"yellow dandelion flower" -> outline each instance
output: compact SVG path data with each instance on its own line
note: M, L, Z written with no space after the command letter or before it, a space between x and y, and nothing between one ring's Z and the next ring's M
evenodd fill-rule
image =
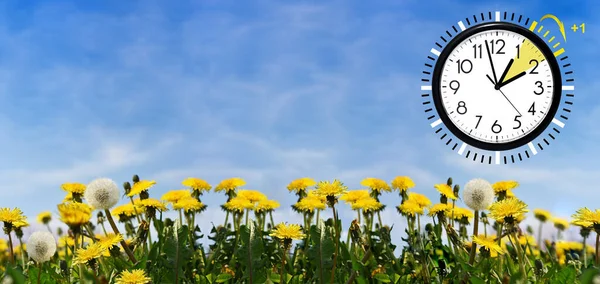
M95 243L90 245L85 248L81 248L76 251L76 254L73 260L73 265L83 264L87 264L90 260L96 259L106 254L107 249L104 247L99 244L101 243Z
M483 235L478 235L480 236L473 236L473 241L479 246L490 252L490 256L493 252L497 254L502 254L504 253L504 249L499 245L495 239L495 238L489 236L487 237Z
M562 231L566 230L569 226L569 224L568 220L562 218L558 218L556 217L551 220L553 221L555 228L556 228L561 231Z
M302 227L301 229L300 225L295 224L291 224L279 223L272 231L270 235L270 236L285 240L300 240L304 238L305 236L302 232Z
M469 209L460 207L456 207L452 208L450 207L446 212L446 217L451 218L455 220L460 220L464 218L466 218L469 220L473 218L474 218L474 212Z
M432 217L437 215L439 213L444 213L451 209L452 207L451 205L442 203L438 203L428 208L428 216Z
M600 224L600 212L599 208L594 211L591 210L585 207L580 209L579 208L576 213L572 215L573 220L573 224L583 227L591 227Z
M519 238L518 240L521 245L526 246L524 245L536 246L536 241L534 237L530 235L524 235L526 234L519 236Z
M79 226L88 223L91 218L92 208L88 205L84 203L65 203L57 205L61 221L70 226Z
M188 178L182 181L182 185L185 186L190 187L192 190L200 192L205 191L209 191L212 187L209 183L202 179L191 177Z
M85 192L86 188L86 185L81 183L65 183L61 185L61 188L65 191L71 194L75 193L81 195Z
M188 198L183 199L176 201L178 202L173 203L173 209L176 210L183 210L186 212L188 212L202 209L204 206L204 204L196 199L197 198L190 197Z
M410 177L406 176L397 176L392 180L391 185L392 188L397 190L400 192L404 192L411 188L412 188L416 185L415 184Z
M326 205L324 201L320 198L312 196L308 196L302 199L294 205L299 210L306 212L314 212L315 209L322 210L326 209Z
M387 191L390 192L391 188L386 181L376 178L369 177L367 178L366 178L361 181L361 185L367 187L372 191L379 192L383 191Z
M510 221L508 222L516 221L519 216L529 211L527 209L527 204L520 200L516 198L507 198L500 201L498 201L492 204L489 209L490 213L490 217L494 219L499 222L502 221Z
M316 185L316 183L313 179L306 177L302 178L300 178L293 181L287 186L287 188L290 192L294 191L297 193L303 191L304 191L308 188Z
M127 203L116 207L111 211L112 215L118 216L121 217L132 217L139 213L143 212L143 209L130 203Z
M342 200L346 202L351 205L357 201L366 198L370 197L369 191L367 190L352 190L347 192L340 197L340 200Z
M507 190L506 193L506 197L516 197L516 196L513 192L512 190Z
M13 227L16 229L25 228L23 227L28 227L29 225L28 221L26 220L23 220L13 223Z
M414 200L409 199L397 207L402 213L413 216L418 215L422 215L424 212L424 206L422 206Z
M64 236L60 237L58 240L58 245L60 248L64 248L65 246L72 247L75 245L75 239L67 235Z
M352 210L356 210L361 209L365 212L367 212L380 209L383 205L374 198L369 196L366 197L358 200L354 203L351 206Z
M454 193L452 188L449 185L445 184L437 184L433 186L435 187L434 188L438 190L438 191L441 195L453 200L457 200L457 198Z
M157 183L153 180L141 180L138 182L134 183L131 189L127 195L128 197L132 197L141 193L145 191L147 191Z
M115 284L146 284L151 282L151 278L147 277L143 269L134 269L134 270L128 271L123 271L120 275L116 280Z
M245 185L246 183L243 179L236 177L232 178L226 179L220 182L215 188L215 192L217 192L224 191L228 193L229 192L234 191L240 187Z
M327 197L335 197L343 194L346 192L347 188L342 182L336 179L332 182L326 181L321 181L317 184L317 188L316 193L319 195Z
M253 203L263 200L267 200L267 196L259 191L255 190L239 190L236 196L242 198L243 198Z
M65 203L73 201L73 194L70 192L68 192L65 196L62 202L63 203Z
M133 202L143 208L149 208L147 207L153 208L160 211L167 211L167 208L165 204L161 201L157 199L153 198L142 199L144 200L137 199Z
M326 196L319 195L316 190L309 190L306 197L315 198L316 198L322 201L322 202L326 202L327 198Z
M120 234L109 233L108 235L98 237L98 243L104 248L108 250L112 249L114 246L118 246L121 241L123 240L123 236Z
M509 191L519 186L519 183L515 181L501 181L494 183L492 186L496 194Z
M425 207L430 205L431 203L431 202L425 195L417 193L411 192L408 196L408 201L413 201L421 207Z
M52 213L49 211L45 211L38 214L37 218L37 222L41 224L47 224L51 221L52 217Z
M247 209L253 209L254 207L254 203L244 198L238 197L234 197L224 205L225 207L226 208L233 211L234 210L238 210L236 211L242 212Z
M168 201L166 202L174 203L180 200L192 197L191 192L191 191L187 189L184 189L180 190L172 190L162 195L161 200Z
M551 219L552 216L550 212L546 210L542 209L535 209L533 210L534 216L535 218L542 222L546 222L546 221Z
M11 227L16 223L25 222L26 218L21 210L17 208L9 209L11 208L0 208L0 221L4 223L5 227L7 224Z
M254 210L257 212L261 212L265 211L267 212L272 211L277 208L281 206L280 205L277 201L273 200L260 200L255 206Z

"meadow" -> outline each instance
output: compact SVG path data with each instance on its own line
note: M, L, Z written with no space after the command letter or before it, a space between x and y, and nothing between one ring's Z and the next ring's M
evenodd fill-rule
M141 179L136 175L121 186L109 178L95 179L88 184L66 183L61 186L66 195L62 203L39 214L36 221L46 225L47 230L34 232L25 239L23 229L31 224L19 208L8 207L0 208L0 220L3 224L5 239L0 239L0 283L342 283L600 283L600 261L598 252L600 241L600 210L582 208L573 213L571 220L556 218L547 210L530 208L517 194L518 181L491 182L475 178L460 187L449 178L445 183L431 185L440 195L436 201L414 191L415 183L408 176L399 176L388 182L377 178L365 178L361 183L363 189L351 190L339 180L324 181L302 178L292 181L286 188L298 198L292 208L304 220L300 225L274 221L273 212L282 206L260 191L243 189L247 183L241 178L226 179L214 186L199 178L187 178L181 182L186 189L170 191L159 197L152 193L155 181ZM199 228L196 221L207 207L202 201L203 194L212 191L225 195L228 201L220 206L226 213L224 220L214 220L213 228ZM394 228L382 222L381 213L385 210L397 211L398 219L407 224L401 244L392 243L391 232ZM338 209L348 205L357 215L350 224L341 224ZM395 208L388 208L380 202L388 194L398 194L402 202ZM561 235L571 225L580 229L580 239L565 240ZM541 233L544 226L553 227L558 235L557 242L543 239ZM522 223L530 210L539 223L539 228L523 227ZM48 225L56 217L70 229L64 230ZM174 211L176 218L162 217L167 211ZM207 246L200 243L205 234L211 242ZM321 217L328 210L334 216L325 220ZM346 238L339 237L342 230L349 231ZM587 244L589 238L595 239L595 247Z

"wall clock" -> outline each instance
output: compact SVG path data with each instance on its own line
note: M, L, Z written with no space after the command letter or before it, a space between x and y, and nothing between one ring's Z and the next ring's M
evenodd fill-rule
M497 11L474 15L458 22L445 32L435 44L427 58L421 81L421 95L430 126L443 142L458 154L479 163L494 164L514 163L536 155L556 139L568 120L574 95L574 79L569 59L559 40L538 22L517 14Z

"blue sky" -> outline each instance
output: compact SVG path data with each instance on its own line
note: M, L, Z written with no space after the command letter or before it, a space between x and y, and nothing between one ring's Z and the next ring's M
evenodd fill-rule
M493 181L514 179L522 183L515 193L533 208L543 207L565 218L582 206L596 207L599 195L596 187L600 169L596 161L600 102L595 95L600 86L595 80L598 39L594 18L600 10L594 1L562 3L557 1L493 1L483 5L480 1L408 1L242 1L156 1L9 1L0 5L0 150L0 207L20 207L31 217L44 210L54 210L64 195L59 186L65 182L88 182L97 177L109 177L121 184L135 174L159 182L150 195L158 197L168 190L181 188L180 181L189 176L204 178L214 185L224 178L238 176L248 180L247 188L261 190L283 204L276 219L301 222L301 218L287 209L296 200L284 187L295 178L309 176L319 180L339 178L355 190L361 179L372 176L389 180L398 175L410 175L417 184L416 191L438 200L433 184L444 182L450 175L460 185L477 176ZM465 16L492 10L516 12L537 20L546 13L556 14L567 26L586 22L586 34L568 32L566 48L576 73L576 99L572 115L557 141L533 159L514 165L477 165L450 151L432 132L420 106L420 74L422 64L438 36ZM222 222L223 214L218 207L226 197L212 193L203 198L210 208L200 220L206 232L211 221ZM386 222L404 226L394 208L400 201L395 193L384 199L390 210L383 216ZM341 216L348 220L354 216L345 205Z

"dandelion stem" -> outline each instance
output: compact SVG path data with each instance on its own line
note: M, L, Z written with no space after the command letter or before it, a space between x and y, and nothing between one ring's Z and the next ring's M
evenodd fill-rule
M123 238L120 243L123 248L128 256L130 260L134 264L137 262L135 258L135 257L127 244ZM105 208L105 214L115 234L119 234L119 231L115 223L109 210Z
M509 234L509 239L514 247L516 248L518 254L519 270L520 268L521 277L527 279L527 274L524 267L524 254L516 236L516 233L513 232L510 236ZM514 243L513 241L512 239L514 239Z
M83 280L83 272L84 268L82 263L79 263L78 266L79 273L80 283L84 283ZM73 256L75 256L77 249L78 251L79 245L78 238L77 234L74 234L74 251ZM81 244L82 246L84 245L82 244Z
M377 211L378 219L380 227L383 227L382 219L381 218L380 211Z
M600 256L598 254L598 250L600 246L600 234L596 233L596 265L597 267L600 263Z
M22 240L23 239L19 237L18 240L19 240L20 248L20 252L22 267L25 268L25 251L24 246Z
M542 231L543 225L544 223L540 221L540 223L538 229L538 246L541 250L542 246L541 248L542 238Z
M223 225L226 229L228 221L229 217L229 211L226 211L226 212L225 220Z
M331 272L330 283L332 284L334 283L335 271L337 263L337 259L339 252L339 235L338 218L335 206L332 201L331 208L332 206L332 208L334 220L334 224L336 235L335 242L336 246L334 254L332 271Z
M247 207L246 212L245 221L245 225L248 226L249 218L249 213L250 215L249 210Z
M130 197L131 204L133 205L134 212L137 220L140 225L141 221L141 220L134 202L133 197Z
M357 209L357 219L359 226L361 223L361 209L359 209L361 208Z
M316 221L317 223L320 217L320 211L322 210L318 209L317 210L316 217L317 221Z
M181 225L183 225L183 223L182 210L180 209L178 210L179 214L179 220Z
M15 264L14 252L12 240L11 233L9 230L7 234L9 239L10 256L11 264Z
M285 265L286 256L287 250L287 246L284 244L283 246L281 263L280 276L280 282L278 283L284 283Z
M274 220L273 218L272 211L269 211L270 219L272 228L276 227L275 226Z
M42 263L38 263L38 268L37 283L40 284L41 282L41 275L42 267Z
M587 248L586 242L587 240L587 236L583 238L583 247L582 252L584 261L583 264L584 262L584 267L587 267L587 252L586 248Z
M473 265L475 259L476 253L476 249L477 245L474 240L472 242L469 260L469 264L472 265ZM479 213L476 209L474 212L474 221L473 232L473 236L477 236L478 234Z

